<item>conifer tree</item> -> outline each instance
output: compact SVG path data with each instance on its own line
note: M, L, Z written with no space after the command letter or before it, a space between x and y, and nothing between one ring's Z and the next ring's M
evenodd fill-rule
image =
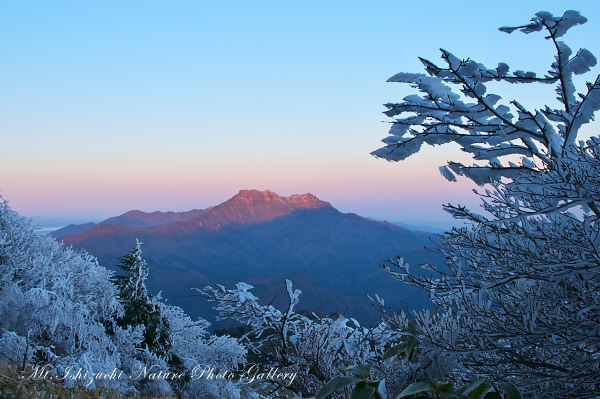
M167 319L161 313L159 305L156 299L148 293L145 283L149 273L147 264L142 257L141 242L136 240L136 245L128 254L120 258L120 263L116 266L125 273L113 277L114 284L118 287L120 299L125 311L123 316L117 320L117 325L124 328L128 326L136 327L142 325L144 329L144 345L154 354L167 357L171 347L170 336L170 327Z

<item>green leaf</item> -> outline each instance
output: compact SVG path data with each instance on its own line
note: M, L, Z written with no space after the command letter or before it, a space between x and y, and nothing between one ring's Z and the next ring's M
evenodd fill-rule
M486 380L481 379L470 382L458 390L457 392L463 394L467 394L477 388L481 386L485 381Z
M522 399L522 396L517 387L513 384L509 382L504 382L497 385L504 391L507 396L508 394L508 399Z
M440 392L448 392L452 390L453 386L453 384L451 383L445 383L447 384L442 384L438 385L438 388Z
M408 340L408 344L406 352L407 359L410 360L408 361L412 360L414 352L414 349L418 341L417 341L416 337L412 336L410 336Z
M484 399L502 399L498 394L498 393L494 391L491 391L485 394Z
M471 399L481 399L483 395L487 392L488 392L492 385L486 382L484 382L471 391L467 396Z
M367 378L369 377L372 366L367 364L361 364L357 365L354 365L347 367L341 370L347 371L355 375L366 379Z
M383 360L386 360L396 356L401 353L405 351L408 344L407 342L401 342L403 343L393 346L386 350L383 356Z
M455 399L469 399L468 397L462 394L455 392L442 392L441 395L442 398Z
M464 386L456 392L461 394L465 394L471 399L481 399L484 393L488 392L491 387L491 385L484 380L480 379L472 382Z
M434 388L428 383L422 382L418 382L410 385L399 394L396 398L397 399L401 398L420 393L429 392L433 392Z
M409 321L407 325L407 330L410 334L415 335L417 334L417 328L415 323L410 321Z
M383 358L385 360L390 359L388 358L396 357L396 359L403 354L408 360L412 359L415 347L418 342L417 338L411 335L405 337L403 342L390 348L384 353Z
M376 388L367 384L364 381L357 384L353 392L352 391L351 399L368 399L372 398L372 397L376 391Z
M318 393L315 398L318 399L324 399L332 393L349 385L352 385L363 380L362 378L355 376L337 376L327 383Z

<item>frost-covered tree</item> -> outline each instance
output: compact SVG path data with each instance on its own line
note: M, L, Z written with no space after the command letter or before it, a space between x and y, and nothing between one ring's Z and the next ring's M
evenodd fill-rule
M215 303L221 319L230 318L238 321L248 328L248 332L243 336L242 342L265 362L264 368L277 367L282 373L296 373L292 384L286 384L280 379L267 380L258 390L271 393L265 397L279 397L289 390L308 396L313 396L329 381L340 373L340 369L357 364L368 363L379 366L383 373L377 377L386 379L387 383L382 385L382 391L394 392L398 393L409 383L414 381L418 367L404 364L402 368L394 366L382 361L382 356L387 343L401 336L383 323L374 328L361 327L357 321L340 316L336 318L298 313L294 309L299 302L300 290L292 288L292 281L286 280L286 290L289 300L287 309L283 312L270 305L260 305L257 298L249 291L253 286L239 282L233 291L222 286L204 288L202 293ZM344 397L344 391L334 393L334 397Z
M176 367L189 376L194 366L209 365L219 370L235 370L244 365L246 349L233 338L212 336L205 330L209 323L203 320L192 321L180 308L165 304L160 297L150 297L143 282L148 273L139 244L122 260L129 273L118 279L118 286L113 283L113 273L98 264L95 258L84 252L74 251L49 236L36 234L29 219L20 216L9 208L8 204L0 196L0 325L0 362L15 362L29 373L35 365L45 366L44 370L63 381L66 387L80 385L92 390L102 383L121 394L143 391L144 396L173 393L173 388L166 379L145 379L144 369L168 371ZM177 388L184 398L255 398L254 394L243 384L225 380L183 379ZM166 353L155 353L157 346L149 345L156 340L147 334L147 325L155 321L163 327L159 349ZM125 378L107 380L100 378L63 378L68 375L85 375L110 374L114 370L123 371ZM173 359L179 359L179 364L175 365Z
M246 349L234 339L227 336L218 337L210 334L205 330L211 324L202 319L194 321L179 307L166 304L159 295L155 297L149 294L145 282L149 273L148 266L142 256L141 242L136 240L136 245L129 253L121 258L118 266L124 273L112 278L118 288L120 300L123 307L123 315L117 319L117 325L123 328L139 328L142 332L143 336L137 358L141 363L137 369L131 368L134 375L139 374L139 370L145 366L159 365L163 370L185 375L188 377L170 381L173 388L184 393L186 397L220 398L225 397L237 398L244 397L252 397L252 393L243 389L242 385L226 379L189 378L194 368L212 367L220 371L229 371L236 370L245 363ZM146 380L143 385L147 391L163 391L168 390L165 385L166 380L158 381ZM162 386L152 386L162 382Z
M178 358L177 370L183 371L188 376L194 375L193 369L203 370L207 367L214 367L214 374L226 371L237 371L245 365L247 351L237 340L228 336L218 336L209 334L206 329L211 324L201 319L194 322L180 307L159 303L161 315L168 321L170 328L170 359ZM185 397L194 398L230 398L234 399L243 398L254 398L255 396L248 386L235 381L225 379L191 378L185 380L181 388ZM170 365L173 369L174 364L171 360Z
M587 22L578 12L568 11L560 18L545 12L537 13L530 24L499 30L510 33L519 30L525 33L544 31L555 46L556 55L548 73L541 77L532 72L515 71L511 74L506 63L490 69L472 60L461 60L442 49L444 68L422 59L428 75L400 73L389 81L411 83L423 93L409 96L400 104L388 104L388 116L396 116L384 147L373 154L396 162L418 152L423 143L434 145L455 142L483 163L467 166L453 162L439 169L450 181L463 174L480 185L489 184L481 195L485 212L480 215L463 207L449 205L445 207L453 216L471 221L470 227L456 228L442 236L442 250L446 255L446 264L440 267L426 265L438 273L433 277L414 275L400 258L385 265L396 277L429 291L439 310L435 315L424 312L415 315L416 335L423 348L442 350L456 358L457 365L452 374L457 378L471 379L478 376L494 380L513 379L529 397L596 397L600 389L600 241L599 209L600 199L600 139L594 137L586 142L578 141L581 126L593 120L594 112L600 109L600 77L588 84L584 93L577 93L572 76L588 72L597 60L587 49L579 50L575 55L560 38L572 27ZM500 96L487 93L485 82L555 84L559 108L546 105L531 111L515 100L507 104L500 104ZM404 317L399 317L398 329L407 328Z
M147 264L142 257L141 242L136 240L136 245L129 253L121 258L117 266L123 273L112 277L119 290L120 301L124 310L124 315L117 320L117 324L122 327L133 326L143 326L144 334L143 345L148 347L150 351L160 356L166 356L170 349L170 328L168 320L161 313L158 301L148 293L145 282L149 273Z
M421 95L416 94L405 97L403 102L386 104L388 117L397 117L383 142L387 145L372 154L393 161L398 161L418 152L423 144L437 145L454 142L477 160L488 160L487 164L467 166L453 161L439 169L448 180L456 180L455 175L464 175L481 184L503 176L512 176L520 170L540 169L552 158L572 150L576 145L579 128L593 119L594 112L600 109L600 76L588 84L584 93L577 93L572 76L588 72L596 63L596 59L587 49L581 49L574 55L569 47L559 39L572 27L588 21L576 11L568 11L561 17L555 17L547 12L538 12L530 24L517 27L502 27L501 31L510 33L517 30L527 33L545 31L556 48L555 60L544 76L520 70L510 73L508 64L501 63L495 68L489 68L471 59L462 60L445 50L441 50L444 66L439 66L428 60L420 58L428 74L399 73L390 78L389 82L409 83L420 90ZM504 105L499 95L487 92L487 82L505 82L515 84L555 84L560 107L553 108L548 105L530 111L516 100ZM514 163L515 157L521 157L521 164Z
M132 350L139 336L135 331L122 329L114 324L115 339L106 333L105 325L113 325L116 318L123 314L123 310L117 299L117 290L110 280L111 273L88 254L76 252L55 241L52 237L35 234L29 220L13 212L4 200L0 198L0 315L0 361L14 361L24 365L37 362L49 365L50 371L57 375L64 375L67 368L81 369L85 372L110 372L115 368L122 368L123 354ZM125 393L131 388L128 382L114 381L112 387ZM67 379L65 385L72 385L77 382ZM92 381L88 386L93 389L96 383Z

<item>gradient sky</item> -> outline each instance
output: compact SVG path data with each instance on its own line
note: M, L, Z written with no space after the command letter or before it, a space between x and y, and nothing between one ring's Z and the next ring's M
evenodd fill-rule
M507 34L496 31L499 26L524 24L538 11L547 10L561 16L567 7L580 11L590 22L572 30L565 40L575 49L584 46L600 57L600 2L592 1L432 1L340 1L265 2L253 1L71 1L4 1L0 6L0 50L2 155L0 159L0 193L18 211L26 215L74 220L99 220L131 209L180 211L218 204L244 188L270 189L284 195L311 192L345 212L395 221L449 223L440 206L445 202L478 204L469 182L447 183L436 170L447 160L467 160L454 147L436 147L399 164L370 157L388 131L382 103L399 101L413 90L398 84L386 83L386 79L400 71L421 72L418 55L437 61L441 47L492 66L504 60L514 69L529 69L543 74L553 60L552 46L539 35ZM551 87L512 87L499 93L539 107L555 97Z

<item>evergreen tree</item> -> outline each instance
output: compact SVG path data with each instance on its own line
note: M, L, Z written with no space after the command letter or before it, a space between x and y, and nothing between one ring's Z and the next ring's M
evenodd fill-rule
M142 257L141 242L136 240L136 245L128 254L120 258L120 262L117 266L125 273L112 278L118 289L121 303L124 309L124 315L117 320L117 325L124 328L140 326L144 326L144 340L142 344L147 347L153 353L160 356L168 357L171 346L169 321L161 313L158 301L148 293L145 282L148 276L148 266Z
M47 368L51 376L63 377L70 370L81 370L81 374L94 375L98 373L109 375L115 370L123 371L124 375L136 376L144 366L153 365L172 372L189 373L197 365L211 365L220 370L236 370L245 364L246 349L234 339L226 336L217 337L206 332L209 323L204 320L191 320L180 307L169 305L148 294L145 284L149 269L142 258L141 244L138 242L133 250L121 259L120 268L123 272L119 277L98 264L97 260L85 252L72 250L48 235L36 234L29 220L12 211L0 195L0 326L0 363L14 362L29 375L36 364ZM112 388L119 394L135 394L141 387L144 397L169 394L174 391L187 397L215 398L256 398L250 386L227 380L196 379L171 382L164 379L151 379L121 378L113 379L93 378L89 379L67 378L63 382L66 389L79 385L91 390L103 385ZM11 388L3 379L0 383L0 398ZM17 382L41 383L45 391L48 386L44 380L25 380Z

